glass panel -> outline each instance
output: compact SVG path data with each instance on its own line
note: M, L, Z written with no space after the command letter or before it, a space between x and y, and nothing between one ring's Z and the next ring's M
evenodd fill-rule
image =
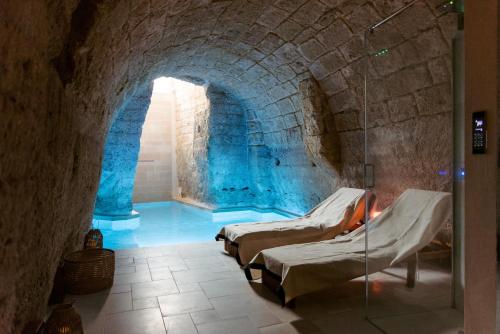
M372 197L376 199L376 207L367 211L366 255L367 259L367 316L373 324L386 332L392 332L403 324L414 332L432 332L438 328L458 331L462 326L462 313L454 309L453 250L453 222L454 144L453 117L454 111L453 76L453 44L450 36L457 25L452 13L448 13L423 1L416 1L365 34L366 62L365 158L366 168L366 183Z

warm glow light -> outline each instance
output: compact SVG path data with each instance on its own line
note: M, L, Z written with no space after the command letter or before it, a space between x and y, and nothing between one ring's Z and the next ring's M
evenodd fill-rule
M370 218L375 218L381 214L381 211L376 211L372 213L372 217Z
M168 93L174 90L177 96L181 98L188 98L190 94L191 96L193 89L197 86L189 82L184 81L169 77L161 77L154 80L153 93L161 94L164 93Z
M160 77L154 81L153 93L167 93L172 90L173 83L171 78L164 77Z

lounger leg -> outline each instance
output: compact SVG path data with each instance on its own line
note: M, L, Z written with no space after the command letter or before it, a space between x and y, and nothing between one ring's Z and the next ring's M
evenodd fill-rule
M253 279L251 272L251 270L250 266L246 265L248 266L244 266L243 268L246 278L248 281L252 281Z
M407 264L407 287L412 289L415 285L416 276L417 264L417 255L413 255L408 259Z

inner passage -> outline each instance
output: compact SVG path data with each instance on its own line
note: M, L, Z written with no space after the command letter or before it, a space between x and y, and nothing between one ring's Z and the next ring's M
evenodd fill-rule
M226 224L265 221L287 220L297 216L284 210L275 208L269 178L263 171L267 166L267 160L263 163L262 154L249 154L246 110L239 100L215 86L200 85L172 78L161 77L154 81L154 85L130 98L117 113L106 142L101 180L95 208L94 226L103 231L105 247L119 249L213 240L218 231Z

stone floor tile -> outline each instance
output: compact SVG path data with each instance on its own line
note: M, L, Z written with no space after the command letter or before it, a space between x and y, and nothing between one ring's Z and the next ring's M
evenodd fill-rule
M262 312L267 312L268 310L266 306L263 302L252 296L248 294L242 294L240 295L236 295L220 297L210 299L210 301L221 318L224 319L234 318L246 316L251 313Z
M133 299L137 299L151 297L162 296L171 294L179 292L175 283L172 279L168 279L162 280L148 282L136 283L132 284L132 295Z
M246 316L242 318L227 320L223 320L214 322L210 322L198 325L197 327L199 334L257 334L260 332Z
M177 282L177 286L179 290L180 293L190 292L197 291L202 291L202 289L199 283L190 283L182 284Z
M192 258L188 258L184 259L184 261L188 268L191 269L208 268L225 266L222 260L217 256L207 256L209 257Z
M222 320L218 314L215 310L205 310L207 311L203 311L195 312L191 313L191 318L192 318L195 325L203 324L204 323L218 321Z
M113 285L109 291L109 293L118 293L131 292L131 284L118 284L117 285L116 280Z
M151 275L151 276L154 281L159 280L169 279L173 279L173 277L169 267L163 267L161 268L154 268L150 269Z
M104 334L165 334L166 332L162 317L159 308L151 308L149 309L138 310L114 314L106 317Z
M102 315L127 311L132 310L132 301L130 292L124 292L126 293L106 294L102 294L98 293L94 294L76 296L72 296L67 299L74 300L74 306L79 313L86 314L102 314Z
M105 322L105 316L101 315L93 314L88 314L80 313L81 318L84 331L85 334L104 334Z
M183 266L185 265L182 259L181 259L177 256L159 256L157 257L148 257L147 259L148 265L150 269L157 268L162 268L172 266Z
M121 284L126 284L144 282L151 281L151 276L149 272L138 272L134 273L117 275L114 279L114 284L120 285Z
M122 257L120 258L116 258L115 260L115 264L118 265L129 265L135 263L132 261L134 261L133 257Z
M123 265L117 265L115 268L115 275L126 274L135 273L136 271L136 270L135 266Z
M201 286L208 298L211 298L224 296L241 294L245 294L251 293L252 290L247 282L241 280L227 279L217 280L204 282L200 282Z
M242 279L241 275L232 271L217 272L213 272L209 270L205 269L195 269L197 270L192 270L173 272L173 276L177 283L183 284L192 283L196 283L210 281L224 279L232 278L237 279Z
M261 311L257 312L253 312L248 314L249 319L253 322L256 327L264 327L273 325L281 323L281 320L271 312L269 311Z
M463 315L455 310L449 309L444 310L400 316L391 316L378 319L371 319L375 324L387 333L396 334L415 334L424 333L447 334L455 334L462 330L463 330Z
M278 324L266 327L260 328L260 333L263 334L319 334L323 333L317 328L313 327L297 327L290 323L283 324ZM351 334L351 332L336 331L336 333L347 333ZM324 333L334 333L330 328L330 331Z
M135 299L132 300L133 308L134 310L150 308L159 308L157 297L149 297L145 298Z
M189 314L183 314L181 315L169 316L164 318L164 323L168 334L199 334Z
M190 293L185 293L162 296L158 297L158 299L161 311L164 316L168 316L186 313L201 311L206 310L214 308L203 292L188 292Z

